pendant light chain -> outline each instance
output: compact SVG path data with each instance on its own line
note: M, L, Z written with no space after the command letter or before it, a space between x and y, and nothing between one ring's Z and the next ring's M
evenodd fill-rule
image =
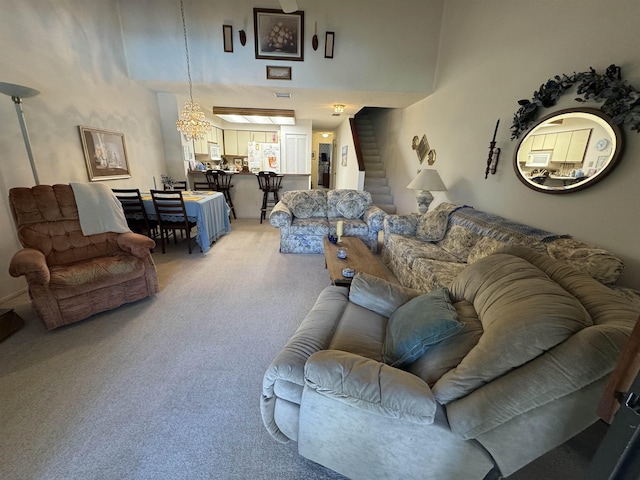
M192 84L192 80L190 70L190 59L188 45L187 30L185 18L184 4L183 0L180 0L181 14L183 28L183 32L185 48L187 68L188 79L190 99L193 103Z
M183 0L180 0L180 5L186 56L189 91L189 95L190 101L186 102L180 114L180 117L176 123L177 130L183 134L187 140L202 140L206 137L207 133L211 128L211 124L206 119L204 114L201 110L199 105L193 101L193 94L192 81L190 69L190 61L188 45L188 40Z

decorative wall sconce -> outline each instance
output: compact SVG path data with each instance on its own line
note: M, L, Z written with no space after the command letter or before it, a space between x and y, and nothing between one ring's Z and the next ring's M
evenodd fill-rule
M430 147L425 133L421 139L418 138L418 136L414 136L412 142L412 149L415 150L421 165L426 157L428 165L434 165L436 158L436 151Z
M312 40L312 47L315 52L318 48L319 42L317 34L317 22L315 22L314 30L314 34Z
M485 179L488 179L488 173L495 174L497 170L497 166L499 159L500 152L500 148L495 148L496 142L496 137L499 124L500 120L498 118L495 128L492 140L489 147L489 153L487 161L487 165L485 173Z
M333 32L327 31L325 37L325 53L324 57L327 58L333 58L334 54L334 52L335 32Z

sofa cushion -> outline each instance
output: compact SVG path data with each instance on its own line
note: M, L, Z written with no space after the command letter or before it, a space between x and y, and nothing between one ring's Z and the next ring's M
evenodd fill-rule
M294 217L290 227L290 233L293 235L318 236L326 236L330 233L329 223L326 218L304 218Z
M464 324L458 321L458 315L450 300L448 289L443 288L414 298L396 310L389 319L383 349L383 361L392 366L401 368L411 363L424 354L429 347L458 332L463 328Z
M464 300L453 304L458 314L458 319L465 324L464 328L457 333L432 346L419 358L405 369L421 378L431 386L447 372L456 367L478 342L483 332L482 325L472 304Z
M444 405L467 394L511 370L532 360L565 340L581 329L592 324L592 319L580 301L551 279L541 270L523 258L511 254L499 253L480 259L462 271L451 285L452 301L467 300L473 304L484 331L478 343L465 357L456 368L443 375L433 387L434 397Z
M461 262L466 262L470 252L478 240L482 238L478 233L458 225L452 225L448 230L443 239L437 244L442 248L456 257Z
M363 215L368 204L363 196L353 190L344 194L337 202L336 207L337 212L347 219L354 219L359 218Z
M308 191L297 191L290 196L287 205L295 217L302 218L310 218L319 206L316 201L316 200Z
M432 210L420 216L416 232L416 236L419 240L431 242L437 242L443 239L446 233L450 214L464 206L444 202L438 205Z
M421 215L418 221L416 233L416 238L421 241L432 242L436 242L443 239L447 230L449 213L441 210L434 210Z
M354 277L350 287L349 296L350 301L367 309L375 312L386 317L390 317L395 310L411 299L419 295L420 292L388 281L363 272L359 272Z

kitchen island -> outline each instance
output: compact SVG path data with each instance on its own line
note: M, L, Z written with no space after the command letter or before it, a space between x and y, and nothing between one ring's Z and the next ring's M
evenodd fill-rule
M234 175L232 182L233 186L230 191L231 199L233 203L237 218L255 218L257 221L260 217L263 196L263 192L259 188L258 182L256 174L248 172L237 172L239 173L228 172ZM281 185L280 198L285 191L298 190L306 190L310 189L310 174L284 174ZM194 189L194 182L206 182L206 177L204 172L198 171L190 171L188 179L192 189Z

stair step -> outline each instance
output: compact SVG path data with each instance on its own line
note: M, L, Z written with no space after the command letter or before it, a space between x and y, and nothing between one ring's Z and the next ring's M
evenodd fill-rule
M365 167L365 171L369 170L370 169L374 170L384 169L385 167L383 163L379 161L374 161L372 162L365 159L364 162Z
M369 187L384 186L388 185L388 179L385 177L375 178L374 176L373 178L366 175L366 173L365 172L365 176L364 187L366 191Z
M396 214L397 212L397 208L395 205L391 204L374 204L377 206L387 213L388 214Z
M377 195L372 195L372 200L374 204L392 204L394 203L394 199L393 195L379 195L375 194Z
M366 163L378 164L382 165L383 164L381 156L377 155L363 155L363 161Z
M366 171L366 176L370 178L386 178L386 171L382 169L378 170L376 170Z
M369 192L372 195L391 195L391 190L389 186L388 185L384 185L368 186L367 188L366 184L364 190Z

